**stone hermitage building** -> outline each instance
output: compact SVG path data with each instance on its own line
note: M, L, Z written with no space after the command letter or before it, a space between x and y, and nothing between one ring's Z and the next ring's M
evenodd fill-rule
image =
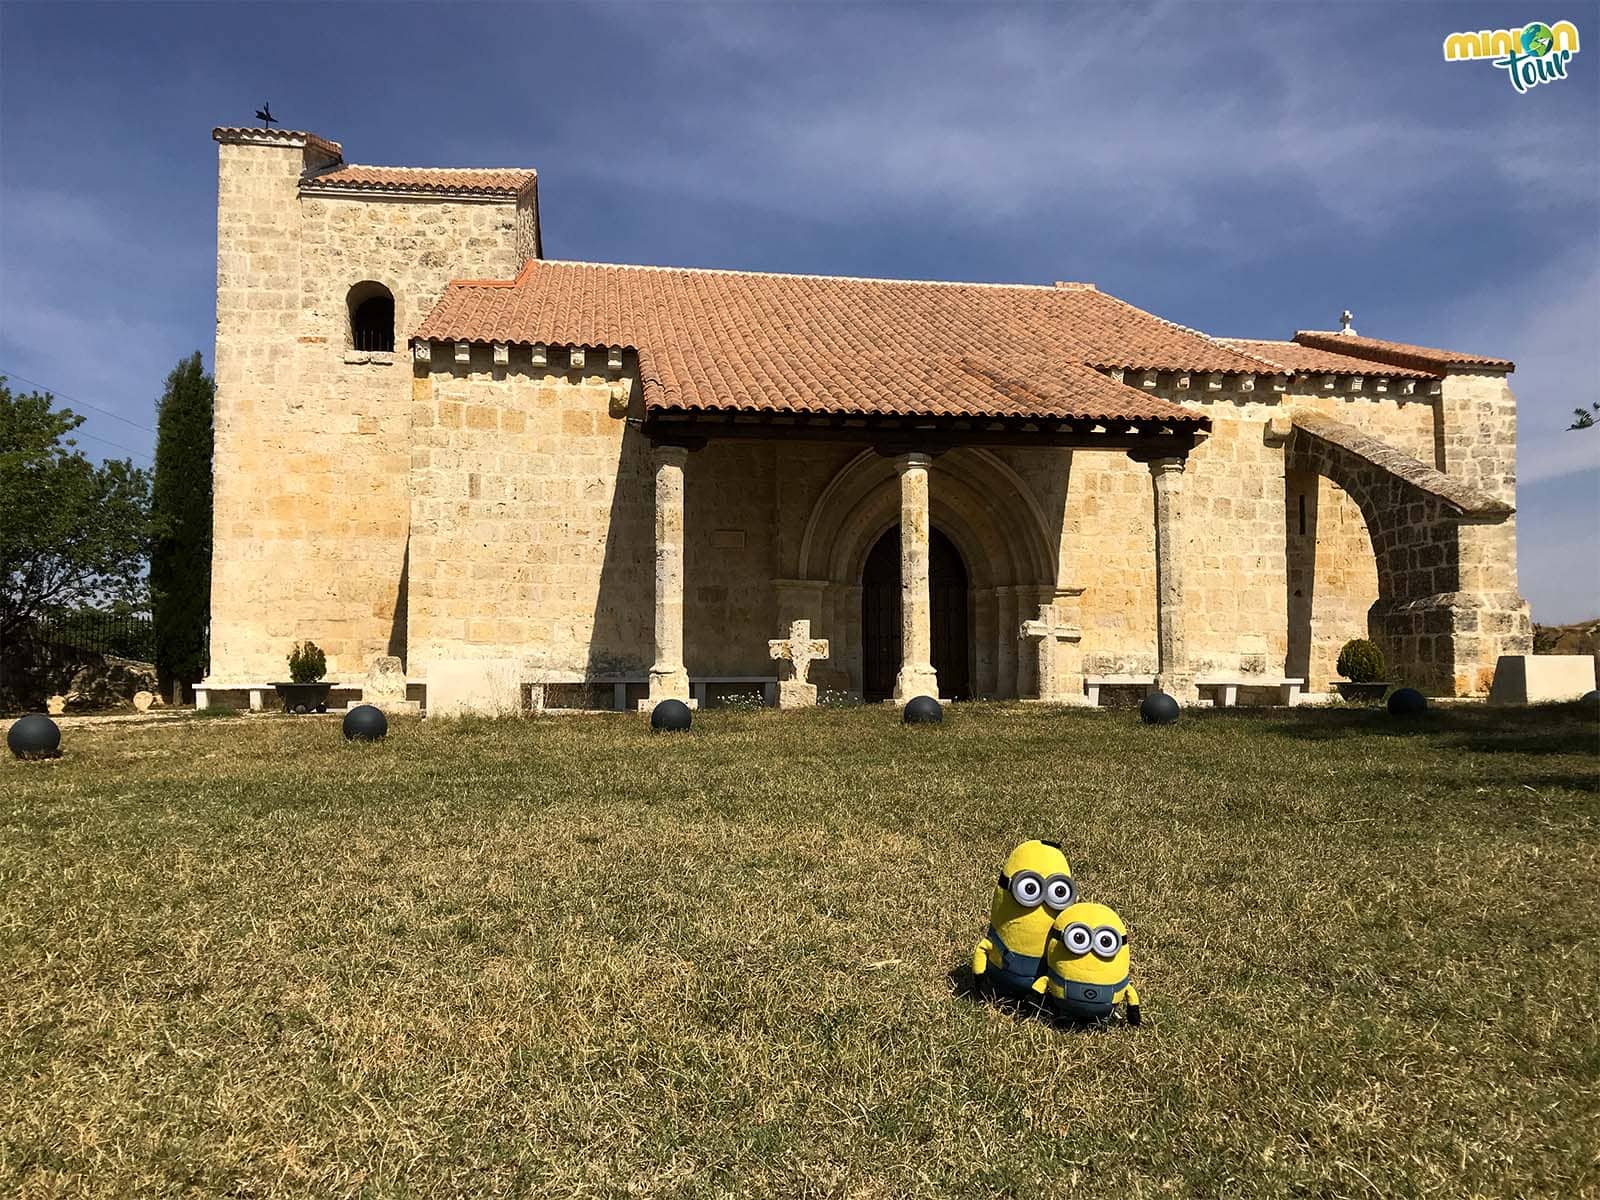
M776 679L771 642L804 620L828 654L810 665L810 682L869 698L1024 696L1080 704L1106 686L1158 684L1182 699L1326 690L1342 642L1369 634L1388 655L1391 678L1450 695L1486 693L1498 655L1530 652L1529 610L1516 589L1514 404L1507 361L1337 333L1299 332L1289 341L1218 338L1173 324L1085 284L1015 285L898 281L554 261L543 257L535 171L370 167L345 163L340 145L306 132L219 127L214 570L210 688L224 691L282 678L290 644L309 637L327 650L330 679L359 680L377 657L398 656L413 687L482 662L541 704L684 699Z

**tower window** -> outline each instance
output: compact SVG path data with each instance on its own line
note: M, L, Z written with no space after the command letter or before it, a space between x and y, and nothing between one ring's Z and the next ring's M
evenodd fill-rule
M389 290L381 284L369 281L358 284L351 288L347 298L351 349L363 352L393 352L394 346L395 303Z

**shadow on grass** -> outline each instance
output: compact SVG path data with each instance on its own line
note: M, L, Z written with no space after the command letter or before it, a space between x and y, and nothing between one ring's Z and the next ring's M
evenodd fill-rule
M1037 1020L1055 1032L1073 1034L1089 1034L1124 1028L1127 1022L1117 1019L1083 1020L1052 1013L1043 1002L1009 996L981 986L973 974L969 963L962 963L948 972L947 979L955 998L977 1005L991 1008L1017 1022Z
M1427 738L1448 747L1472 752L1593 756L1600 752L1600 730L1591 711L1576 703L1516 709L1469 706L1436 707L1415 717L1393 717L1384 709L1310 708L1273 713L1269 730L1282 736L1309 741L1333 741L1355 736L1391 738Z

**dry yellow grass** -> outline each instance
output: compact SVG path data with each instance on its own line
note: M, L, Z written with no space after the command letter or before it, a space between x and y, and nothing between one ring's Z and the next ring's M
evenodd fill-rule
M1117 714L961 705L940 729L904 730L887 710L701 714L690 736L652 738L637 717L397 724L385 744L345 745L333 720L268 717L68 732L68 757L52 764L0 763L0 1071L0 1193L30 1195L416 1196L510 1194L711 1196L1164 1195L1593 1195L1600 1179L1600 833L1595 722L1574 711L1451 710L1405 726L1363 711L1196 714L1162 731ZM1085 895L1114 904L1132 923L1145 1026L1062 1032L969 999L964 968L998 863L1016 839L1054 834L1064 842Z

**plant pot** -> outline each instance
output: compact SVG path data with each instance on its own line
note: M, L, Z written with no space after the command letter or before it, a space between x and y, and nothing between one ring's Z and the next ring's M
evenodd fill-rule
M1356 682L1345 680L1337 680L1335 684L1342 698L1348 701L1367 703L1375 703L1381 701L1391 684L1387 682Z
M274 685L285 712L301 714L315 712L326 712L328 696L333 684L325 681L305 683L279 682Z

